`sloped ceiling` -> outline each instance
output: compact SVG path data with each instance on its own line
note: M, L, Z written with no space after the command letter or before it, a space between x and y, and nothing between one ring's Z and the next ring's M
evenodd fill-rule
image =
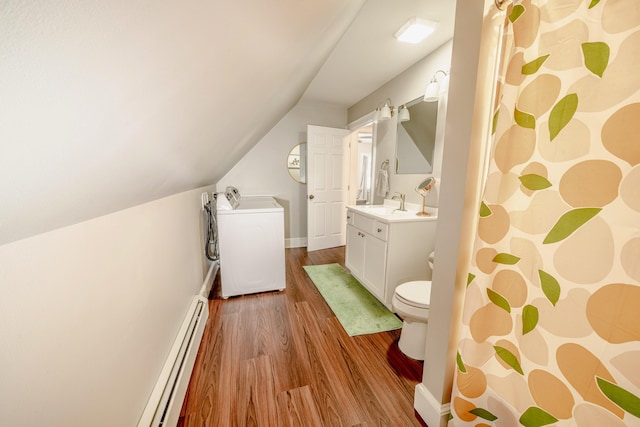
M178 2L142 0L29 1L4 0L0 11L0 245L214 182L226 173L299 99L357 13L365 0L246 0L222 1L186 0Z

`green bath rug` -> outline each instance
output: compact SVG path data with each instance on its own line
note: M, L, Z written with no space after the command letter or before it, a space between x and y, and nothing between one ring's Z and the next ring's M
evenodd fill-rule
M340 322L349 336L369 334L398 329L402 327L402 321L390 311L350 274L338 263L303 267Z

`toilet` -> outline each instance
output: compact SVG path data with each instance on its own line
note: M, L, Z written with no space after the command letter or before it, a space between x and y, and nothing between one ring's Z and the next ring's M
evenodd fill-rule
M392 299L392 305L394 312L398 314L403 320L403 325L398 345L401 351L406 355L417 360L424 360L430 301L432 281L412 281L401 284L396 289ZM433 269L433 252L429 257L429 264Z

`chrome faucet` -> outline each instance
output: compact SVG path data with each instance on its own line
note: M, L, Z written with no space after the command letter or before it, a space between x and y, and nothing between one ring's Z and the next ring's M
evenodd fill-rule
M406 195L402 193L396 192L399 196L392 196L392 199L400 200L400 207L396 210L402 211L406 211L405 204L405 199Z

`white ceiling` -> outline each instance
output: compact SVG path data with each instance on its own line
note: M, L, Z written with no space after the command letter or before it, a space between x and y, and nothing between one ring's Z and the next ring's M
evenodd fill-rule
M314 1L286 0L259 0L158 2L154 0L87 0L80 2L73 0L3 0L0 24L0 245L219 181L300 99L322 101L351 106L452 37L454 0L332 0ZM436 34L419 46L403 45L391 36L412 15L441 22Z
M454 29L455 0L367 0L345 34L322 67L303 95L303 100L330 102L350 107L452 38ZM437 29L428 39L417 45L401 43L392 36L407 20L413 16L437 22Z

